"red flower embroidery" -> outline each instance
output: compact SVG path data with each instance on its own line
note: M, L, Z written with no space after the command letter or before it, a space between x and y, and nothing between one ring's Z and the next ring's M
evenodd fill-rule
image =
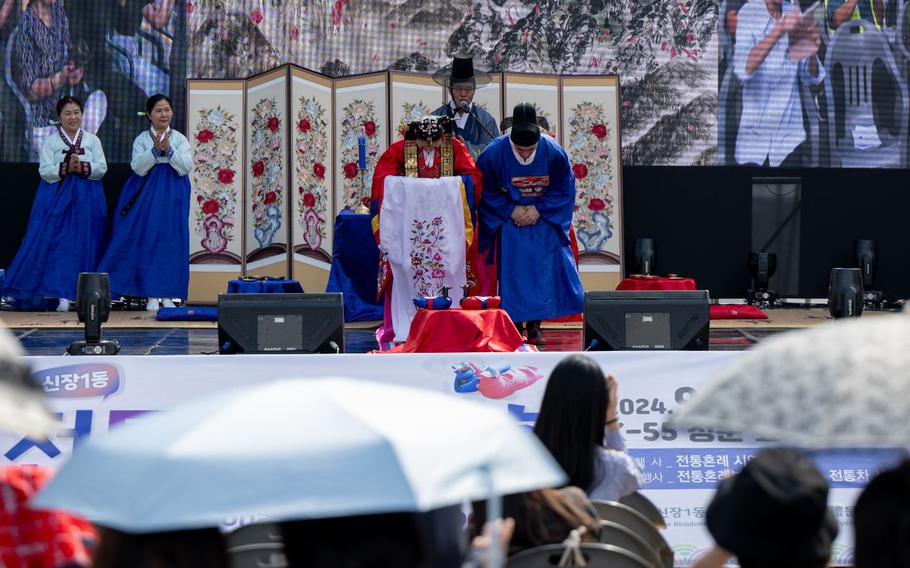
M188 2L186 8L186 10L188 14L192 14L195 10L195 4L192 2Z
M595 211L602 211L606 206L605 202L601 199L597 198L592 198L588 204L588 209Z
M363 124L365 135L372 138L376 133L376 125L374 121L367 121Z
M299 37L300 32L299 27L295 26L291 32L291 35L292 39L297 40Z
M588 168L586 164L582 163L577 163L572 166L573 173L576 179L581 180L588 176Z
M346 179L354 179L357 175L359 170L358 168L358 164L354 162L351 162L344 164L343 168Z
M693 42L696 38L695 34L691 32L688 32L686 37L688 42Z
M217 201L213 199L209 199L202 204L202 209L205 214L216 214L220 209L220 205Z
M197 199L197 203L201 203L204 199L201 195L198 195L196 199Z
M275 192L271 191L266 193L263 203L266 205L273 203L277 200L277 196Z
M254 8L251 12L249 17L252 22L257 25L263 21L263 12L258 8Z
M298 128L300 132L305 134L309 131L311 127L311 123L306 119L301 119L298 124Z
M364 206L369 207L370 207L370 197L363 197L361 200L361 202Z
M323 180L325 175L325 166L319 162L313 164L313 172L316 178Z
M204 144L214 139L214 133L208 129L204 129L197 134L196 138L200 143Z
M306 193L303 197L303 202L306 207L314 207L316 202L315 196L311 193Z
M225 184L229 184L233 182L234 177L235 173L232 169L228 168L224 168L219 170L217 176L220 183Z
M598 139L602 139L606 137L607 133L607 129L605 125L601 124L597 124L591 127L591 131Z
M275 132L278 130L279 126L279 119L276 117L272 117L268 119L267 127L270 131Z
M252 167L252 172L255 177L259 177L263 175L264 171L264 162L260 160L254 163Z

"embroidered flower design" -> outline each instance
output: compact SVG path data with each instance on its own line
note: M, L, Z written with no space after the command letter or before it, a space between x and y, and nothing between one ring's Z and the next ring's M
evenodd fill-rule
M220 106L200 109L193 119L192 128L193 135L190 139L196 164L190 175L192 191L195 197L191 210L195 233L200 239L202 249L211 253L224 251L234 239L233 223L237 210L237 202L240 189L235 179L236 173L241 166L236 132L239 126L233 114Z
M447 269L440 251L447 239L445 225L440 216L428 221L414 220L410 234L410 254L413 286L420 296L436 296L444 284Z
M572 171L576 179L576 212L582 213L575 216L574 223L581 253L607 251L612 243L614 216L613 196L616 191L615 182L613 146L615 133L608 121L608 115L603 104L585 101L574 106L569 112L569 133L567 150L573 161Z
M380 131L381 125L373 102L359 99L355 99L343 107L340 131L342 143L337 162L341 167L343 176L340 208L354 209L361 204L365 193L368 204L373 172L380 151ZM366 166L363 177L364 189L361 189L358 164L359 160L358 139L362 131L367 138L366 151Z
M329 190L325 179L328 148L332 141L329 135L327 113L317 98L304 96L297 101L299 109L295 117L297 121L297 130L295 134L296 150L294 157L296 180L299 185L296 207L297 217L296 222L302 230L304 244L311 250L320 250L328 232L327 221L330 217L328 201Z
M253 234L261 247L270 246L277 235L282 223L281 211L283 195L285 191L283 153L279 151L282 141L280 110L276 97L267 97L258 100L252 110L250 123L252 191Z

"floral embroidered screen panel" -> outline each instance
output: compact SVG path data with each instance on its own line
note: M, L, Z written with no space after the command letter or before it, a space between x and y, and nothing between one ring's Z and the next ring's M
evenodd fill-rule
M331 260L335 216L345 209L355 212L362 203L368 206L373 172L378 159L408 121L422 117L448 101L447 94L428 74L381 72L337 79L289 64L244 81L190 80L187 132L194 150L193 199L190 218L192 263L244 265L246 274L286 275L294 259L326 269ZM622 272L622 196L620 116L621 98L619 78L613 75L579 76L536 75L527 73L493 73L491 82L477 91L475 102L490 112L501 125L508 126L512 108L519 102L531 102L546 122L546 129L568 152L577 189L573 226L583 264L596 264L615 272Z
M289 69L285 66L249 79L246 86L246 180L244 206L246 223L245 234L247 271L263 275L280 276L287 275L288 231L287 213L288 209L288 140L289 136L288 103Z
M294 66L291 71L291 181L288 199L291 212L291 238L293 254L331 262L332 233L335 208L334 203L334 181L336 177L334 136L333 81L329 78Z
M356 210L362 204L368 208L373 171L379 158L389 145L389 118L388 99L389 79L387 71L335 80L334 84L336 148L336 213L346 208Z

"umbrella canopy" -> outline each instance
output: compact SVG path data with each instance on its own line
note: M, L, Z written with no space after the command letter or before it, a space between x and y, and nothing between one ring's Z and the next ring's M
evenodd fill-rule
M47 404L43 389L33 378L29 366L24 357L25 354L19 342L8 329L0 326L0 429L37 439L44 439L57 430L59 424L52 414Z
M238 515L265 515L272 521L390 512L425 511L485 497L492 493L507 494L563 484L566 476L535 436L502 410L423 390L341 378L282 380L233 391L137 419L102 438L84 443L38 497L35 505L74 511L100 524L131 532L147 532L218 525L225 518Z
M807 448L882 447L907 447L910 443L910 311L901 314L843 320L802 331L785 333L749 351L681 407L671 422L677 427L706 427L747 432L779 439L784 442Z

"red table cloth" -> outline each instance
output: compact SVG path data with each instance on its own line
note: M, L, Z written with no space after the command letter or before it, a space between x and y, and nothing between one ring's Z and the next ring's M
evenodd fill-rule
M643 276L633 275L622 280L616 289L619 290L696 290L696 283L694 279L690 278L679 277L673 273L665 277L659 276Z
M479 310L463 310L459 309L437 310L419 309L412 321L407 341L391 349L388 353L499 352L513 352L523 344L523 339L507 313L501 309Z

